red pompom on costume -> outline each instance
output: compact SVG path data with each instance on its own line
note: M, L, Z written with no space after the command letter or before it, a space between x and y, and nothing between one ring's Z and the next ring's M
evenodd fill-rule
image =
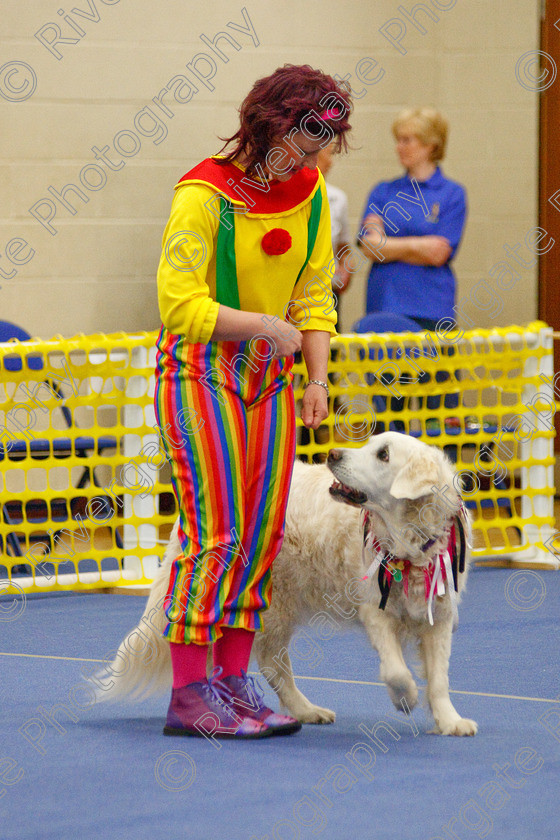
M274 228L267 232L263 237L261 243L262 247L266 254L271 255L280 255L286 253L290 248L292 244L292 239L290 234L287 230L280 228Z

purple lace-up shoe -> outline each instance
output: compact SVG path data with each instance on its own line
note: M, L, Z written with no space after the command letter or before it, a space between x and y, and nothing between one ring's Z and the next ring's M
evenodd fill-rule
M231 692L233 709L239 715L249 715L254 719L263 723L270 729L274 735L285 735L294 733L302 729L302 725L296 718L276 713L271 709L263 704L262 700L264 693L254 678L249 676L242 669L241 676L229 676L224 678L223 682Z
M172 697L167 716L166 724L163 731L165 735L177 735L239 739L253 739L267 737L273 734L273 730L264 723L247 714L246 709L238 713L234 705L233 697L229 689L217 679L216 668L207 680L192 683L184 687L172 689Z

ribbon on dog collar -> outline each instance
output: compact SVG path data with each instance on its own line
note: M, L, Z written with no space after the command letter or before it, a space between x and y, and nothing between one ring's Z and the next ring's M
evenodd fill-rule
M446 581L449 594L453 618L452 633L458 628L458 617L457 600L456 583L452 568L452 563L449 548L450 545L455 543L455 529L452 527L448 548L443 554L439 555L434 564L429 593L427 606L429 623L433 626L433 618L432 605L435 592L440 597L445 594L445 583Z
M432 560L428 566L424 568L425 594L429 623L433 626L433 602L435 595L442 597L445 593L447 584L452 611L453 633L457 629L458 623L457 595L458 589L458 574L465 572L466 546L471 547L470 541L471 533L467 510L462 503L459 513L451 521L446 549ZM388 599L393 582L403 583L404 596L408 597L409 574L413 564L407 559L397 559L383 549L380 543L375 537L371 528L368 512L364 510L362 556L364 567L366 563L366 551L374 556L362 580L370 580L377 572L379 589L382 596L378 608L384 610ZM457 531L459 539L459 552L457 552ZM433 545L438 539L434 539L427 542Z

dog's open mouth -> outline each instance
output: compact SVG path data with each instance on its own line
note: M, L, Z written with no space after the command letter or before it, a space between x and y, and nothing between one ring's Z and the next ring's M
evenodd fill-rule
M330 486L329 491L331 495L344 501L345 503L361 507L367 502L367 495L362 491L356 490L334 479L334 483Z

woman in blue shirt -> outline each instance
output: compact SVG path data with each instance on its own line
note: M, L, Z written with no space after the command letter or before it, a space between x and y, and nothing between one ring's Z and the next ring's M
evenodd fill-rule
M440 318L454 318L455 278L451 264L460 242L466 217L466 195L463 186L444 177L438 164L444 157L448 127L446 120L433 108L424 107L402 111L394 121L392 129L396 142L396 151L407 174L392 181L381 182L370 192L363 216L359 239L364 251L372 261L367 290L367 312L387 312L403 314L417 322L422 329L434 329Z

